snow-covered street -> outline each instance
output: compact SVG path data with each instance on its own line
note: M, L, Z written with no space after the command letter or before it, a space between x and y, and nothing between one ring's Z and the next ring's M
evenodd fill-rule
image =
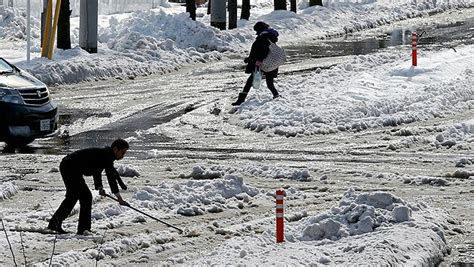
M0 55L18 63L51 85L52 98L59 104L61 124L58 137L36 141L28 147L0 154L0 212L17 264L49 265L54 243L53 264L64 265L225 265L355 265L448 266L454 263L474 263L473 187L474 167L474 97L472 28L465 39L442 43L434 41L420 48L418 66L411 67L409 46L403 44L380 48L365 54L318 58L296 56L280 69L276 85L282 97L274 100L266 86L251 90L246 102L239 107L231 106L247 77L242 68L243 55L253 39L252 21L235 30L220 32L200 22L196 25L171 7L162 7L158 10L108 17L115 26L102 28L104 53L90 56L79 48L58 52L55 61L36 58L27 66L20 52L0 32ZM280 31L283 46L301 45L321 37L336 36L348 31L347 24L330 24L338 16L349 19L356 37L403 28L456 25L457 20L472 23L474 16L472 5L462 1L454 1L458 8L425 6L411 7L411 16L385 1L366 1L362 3L345 3L346 10L329 1L332 8L315 7L303 9L301 17L287 12L270 12L269 3L260 3L252 20L267 20ZM93 192L92 236L42 234L35 232L43 228L65 195L58 164L65 154L84 147L109 145L117 137L125 138L132 145L125 158L115 164L129 188L122 195L134 207L185 230L185 235ZM285 189L285 243L275 243L275 190ZM13 266L13 258L4 233L0 239L0 265ZM196 34L197 38L169 36L180 31L172 27L184 21ZM76 233L78 206L63 225L66 230ZM162 23L167 24L166 31L149 31ZM431 17L423 14L430 11L441 12ZM306 27L314 24L321 28L314 31ZM131 48L139 42L145 46Z

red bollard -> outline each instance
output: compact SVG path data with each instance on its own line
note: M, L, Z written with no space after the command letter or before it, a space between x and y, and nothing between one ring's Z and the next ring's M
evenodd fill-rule
M414 31L414 33L412 33L412 66L417 66L417 35Z
M276 241L277 243L284 242L284 190L281 189L276 191Z

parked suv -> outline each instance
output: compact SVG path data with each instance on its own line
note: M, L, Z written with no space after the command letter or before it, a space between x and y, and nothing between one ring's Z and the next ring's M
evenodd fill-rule
M4 142L11 146L21 146L30 143L37 138L52 136L56 133L58 117L57 105L51 100L49 91L46 85L28 73L18 68L0 57L0 142Z

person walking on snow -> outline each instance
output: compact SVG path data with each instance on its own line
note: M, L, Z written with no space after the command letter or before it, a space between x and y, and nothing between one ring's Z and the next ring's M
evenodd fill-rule
M106 194L103 188L101 175L104 169L106 174L111 192L115 194L120 204L128 206L129 204L123 200L119 192L117 182L123 190L127 189L114 166L114 161L122 159L129 148L129 144L124 139L117 139L112 143L111 147L97 148L88 148L76 151L63 158L60 164L60 172L66 188L66 193L65 198L49 222L48 229L55 231L60 234L68 233L62 227L62 223L71 212L78 200L80 204L79 221L77 230L77 234L89 234L85 231L91 231L91 219L92 195L85 181L83 176L93 176L95 190L99 190L100 195L105 196Z
M277 43L279 35L277 31L272 28L264 22L260 21L255 24L253 28L256 32L257 36L256 39L252 45L251 50L249 56L243 61L247 64L245 72L250 74L247 80L242 92L240 93L236 102L232 103L232 105L237 106L243 103L245 100L249 91L252 86L253 78L253 74L256 68L259 68L263 60L268 56L269 50L270 42ZM280 96L274 85L274 80L277 76L278 72L278 67L277 69L267 72L261 72L265 77L266 83L268 88L272 93L274 99Z

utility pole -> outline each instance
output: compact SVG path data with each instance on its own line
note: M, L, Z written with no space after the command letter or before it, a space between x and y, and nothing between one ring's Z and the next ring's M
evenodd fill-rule
M48 60L49 58L51 60L53 56L55 39L56 38L57 26L59 18L59 14L60 10L61 0L56 0L56 6L54 11L54 15L53 22L50 35L49 38L48 56ZM51 1L51 7L52 5L52 0Z
M242 19L249 20L250 15L250 11L251 7L250 4L250 0L242 0L241 18Z
M212 0L211 11L211 20L210 22L211 26L218 28L221 30L225 30L226 28L226 0Z
M323 0L309 0L309 6L314 6L316 5L323 6L322 1Z
M57 48L66 49L71 49L70 30L70 16L72 11L70 9L70 1L68 0L62 0L61 3L59 17L57 35Z
M237 0L228 0L228 4L229 20L229 27L227 28L232 29L237 28Z
M274 10L287 10L286 4L286 0L274 0Z
M30 27L31 21L31 0L27 0L27 62L29 65L30 61L30 49L31 45L30 43L31 25Z
M48 57L49 48L50 44L50 38L52 27L52 7L53 3L52 0L47 0L44 2L44 6L46 9L44 12L43 34L42 39L42 43L41 48L42 46L41 55L43 57Z
M97 53L97 49L98 15L98 0L80 0L80 20L79 39L79 43L80 47L90 53Z
M186 13L187 11L190 15L191 19L195 21L196 19L196 1L194 0L186 0Z
M297 13L297 5L296 0L290 0L290 9L292 12Z
M46 16L47 10L48 0L43 0L43 12L41 14L41 47L43 47L43 41L45 28L46 22ZM51 23L50 21L49 23Z

